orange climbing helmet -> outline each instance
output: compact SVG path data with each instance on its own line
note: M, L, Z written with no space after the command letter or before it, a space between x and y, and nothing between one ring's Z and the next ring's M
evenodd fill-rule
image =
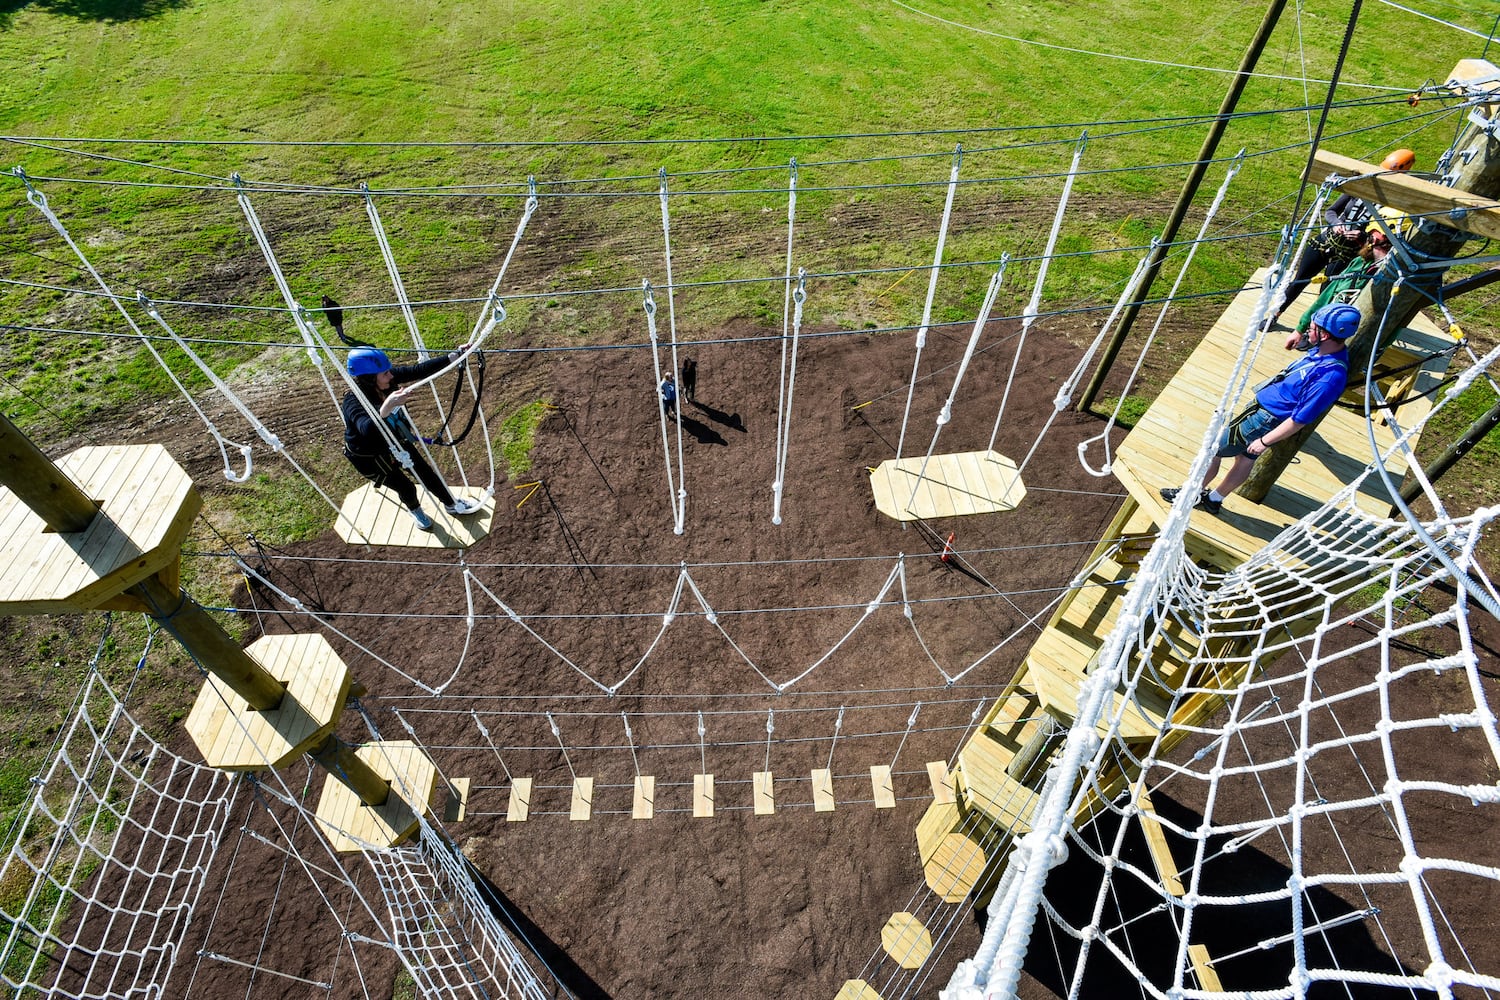
M1415 162L1415 153L1409 149L1401 148L1393 151L1384 158L1380 165L1383 170L1392 171L1406 171L1411 170Z

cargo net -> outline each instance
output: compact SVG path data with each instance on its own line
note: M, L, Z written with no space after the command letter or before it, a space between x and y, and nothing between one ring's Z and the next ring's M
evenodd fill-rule
M453 846L424 820L414 846L362 852L376 873L389 910L395 947L399 950L420 997L547 1000L558 990L549 972L539 977L496 914L502 907L493 890L487 895L479 886L472 868Z
M1355 504L1358 482L1228 575L1205 570L1184 555L1180 540L1185 510L1173 512L1079 697L1078 723L1047 754L1048 775L1031 822L995 879L983 943L951 978L943 1000L1029 995L1022 973L1063 997L1495 996L1500 994L1500 947L1493 928L1500 897L1500 744L1492 703L1496 692L1495 589L1472 557L1480 533L1500 508L1426 522L1370 516ZM1171 722L1151 740L1122 739L1118 720L1132 705L1161 705Z
M236 789L235 776L172 755L142 731L107 684L91 672L44 772L33 778L33 793L5 831L5 854L0 866L0 979L10 997L124 998L164 996L182 936L200 894Z

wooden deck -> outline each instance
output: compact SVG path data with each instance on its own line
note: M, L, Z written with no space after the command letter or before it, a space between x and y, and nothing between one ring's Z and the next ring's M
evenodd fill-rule
M1187 543L1190 552L1226 569L1238 565L1287 527L1318 507L1358 476L1373 458L1368 429L1373 426L1376 447L1382 451L1394 441L1394 432L1382 416L1367 422L1362 412L1341 404L1363 402L1363 379L1359 380L1326 418L1260 505L1232 494L1219 517L1195 510ZM1266 272L1259 270L1246 285L1119 447L1111 469L1130 494L1160 524L1171 506L1159 497L1159 488L1182 485L1202 443L1203 431L1232 376L1232 369ZM1389 369L1414 359L1427 358L1418 368L1386 382L1386 392L1405 377L1412 383L1395 415L1402 426L1411 426L1431 409L1431 399L1420 394L1435 387L1445 374L1450 355L1431 356L1453 345L1451 339L1422 314L1396 336L1380 364ZM1278 326L1260 347L1249 386L1273 376L1295 357L1280 346L1289 330ZM1392 501L1377 477L1367 480L1356 496L1360 508L1377 517L1386 517ZM1316 286L1284 313L1293 323L1316 296ZM1387 464L1396 482L1406 473L1406 464L1398 455ZM1231 415L1250 401L1249 393L1228 408Z

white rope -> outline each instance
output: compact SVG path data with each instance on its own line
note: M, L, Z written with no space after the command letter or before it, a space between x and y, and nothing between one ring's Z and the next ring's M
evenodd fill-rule
M407 295L403 281L375 202L366 183L361 181L359 185L369 220L396 296L397 304L405 322L419 361L428 361L429 353ZM441 395L433 382L429 387L438 412L439 426L447 426L447 417ZM466 488L469 483L462 456L456 448L452 450L460 481ZM419 445L429 463L436 467L432 454L419 439ZM493 451L489 450L489 458L493 466ZM484 431L483 435L488 445L489 435ZM475 385L470 377L471 391ZM482 413L482 408L475 412Z
M925 347L944 251L962 160L962 144L955 148L945 200L921 321L915 337L915 353L911 377L909 382L895 457L898 461L903 455L904 439L910 415L912 401L919 371L922 352Z
M678 501L679 495L685 499L685 488L679 489L677 477L681 468L681 451L680 416L682 399L680 391L673 406L679 429L677 440L679 458L678 469L674 471L671 439L666 416L666 410L661 388L665 380L660 356L659 337L656 321L657 308L654 297L654 291L648 279L642 282L643 295L642 306L647 321L649 341L652 347L653 375L651 394L655 402L665 464L669 506L673 516L674 534L684 534L684 512Z
M780 507L782 484L780 472L783 447L783 428L787 421L789 329L791 320L793 249L798 177L798 161L793 157L788 166L787 209L787 243L785 272L783 276L783 321L781 341L780 367L778 377L777 435L775 444L776 472L773 477L773 524L780 524Z
M782 387L782 403L778 410L778 427L775 478L773 482L773 506L772 523L779 526L782 522L781 512L787 460L790 444L792 412L804 305L806 297L806 271L799 267L795 287L790 293L794 305L791 328L789 365L785 367L785 380ZM784 339L783 348L785 353L787 343Z
M1204 218L1197 236L1191 244L1187 255L1140 351L1136 364L1132 369L1101 432L1079 443L1077 447L1080 464L1091 475L1101 478L1111 473L1109 436L1172 304L1206 234L1225 198L1228 188L1242 166L1246 151L1242 148L1236 156ZM1054 410L1037 439L1038 444L1050 428L1057 415L1071 404L1073 391L1081 377L1084 367L1079 365L1071 378L1065 381L1054 400ZM1093 442L1100 442L1104 452L1104 461L1098 471L1089 465L1085 454ZM1037 448L1035 443L1020 467L1022 472ZM1135 298L1132 289L1131 302Z
M1086 130L1080 137L1076 145L1072 161L1054 216L1046 247L1041 258L1031 298L1023 311L1021 331L1016 341L1012 363L987 449L993 451L1028 333L1037 318L1042 293L1050 263L1054 255L1064 216L1088 137Z
M674 380L674 385L679 366L677 352L677 334L675 322L675 296L671 242L667 175L664 167L659 170L659 195L663 234L664 257L667 288L670 353L670 370ZM677 479L678 487L673 503L675 534L682 535L685 530L686 491L681 417L683 401L682 388L676 385L674 403L677 455Z
M11 172L25 184L27 201L39 210L72 251L106 297L115 307L140 343L148 352L192 409L214 439L220 452L226 479L236 484L246 482L252 473L252 446L232 441L222 434L181 382L151 341L140 329L121 301L94 267L82 249L78 246L61 220L51 209L45 195L34 186L21 167L17 167ZM244 472L237 474L229 457L230 449L238 452L244 463ZM188 351L190 357L202 367L195 353ZM187 352L187 347L178 340L178 344ZM279 451L279 440L275 446Z
M999 266L991 278L947 399L937 415L933 434L915 479L906 506L906 510L911 510L918 491L925 480L925 472L935 449L943 427L951 420L953 403L984 329L989 320L1009 262L1009 254L1003 254Z
M300 306L292 293L267 235L249 198L240 174L236 173L231 176L237 190L236 199L267 264L273 280L281 294L291 317L301 336L305 351L319 373L335 409L339 409L339 400L325 370L313 331L310 317Z

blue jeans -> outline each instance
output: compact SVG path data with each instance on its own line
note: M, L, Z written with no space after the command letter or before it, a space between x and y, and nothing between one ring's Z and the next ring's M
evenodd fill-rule
M1220 440L1216 454L1221 458L1227 458L1247 455L1247 445L1272 429L1284 419L1277 417L1256 403L1237 415L1226 429Z

